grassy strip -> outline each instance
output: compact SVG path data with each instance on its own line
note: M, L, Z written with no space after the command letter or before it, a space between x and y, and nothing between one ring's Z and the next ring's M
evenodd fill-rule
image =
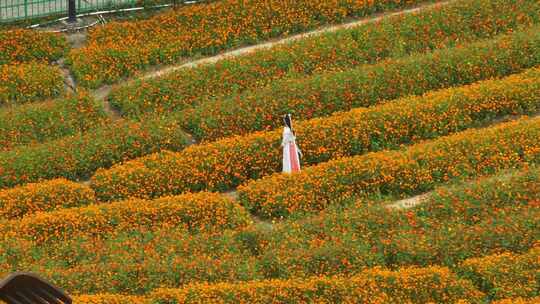
M65 92L62 73L58 67L47 65L49 64L32 62L33 63L20 63L5 65L0 65L0 97L0 106L6 105L19 104L37 101L60 96Z
M245 90L263 86L277 79L294 76L298 77L324 71L339 70L365 64L371 64L389 57L397 58L412 54L462 44L483 38L488 38L503 32L538 23L540 16L540 5L537 1L525 0L514 1L496 0L476 0L472 1L459 1L440 7L436 7L413 14L386 18L374 24L369 24L292 42L242 56L224 59L216 63L195 68L187 68L156 79L139 80L131 84L113 88L109 100L126 115L132 117L139 117L148 112L166 113L191 107L210 97L219 97L239 93Z
M63 35L23 29L16 29L14 30L0 31L0 65L13 63L17 63L33 61L53 61L62 57L68 51L68 44L66 39Z
M106 115L101 105L88 95L83 93L76 96L69 96L63 99L39 103L18 106L4 109L0 109L0 151L4 150L8 150L20 145L34 144L56 139L80 132L84 132L103 125L106 121Z
M540 231L538 201L540 197L540 170L534 168L526 171L505 173L497 177L437 190L436 195L418 207L410 210L390 210L376 200L374 206L363 200L345 209L331 208L313 217L297 220L287 220L281 223L260 223L245 228L218 234L189 234L182 230L167 229L157 231L135 230L119 234L112 238L100 238L72 239L43 246L28 242L5 240L2 244L8 251L0 253L0 265L7 272L18 269L38 272L70 291L81 293L148 293L159 287L176 287L195 282L232 282L279 278L283 279L342 274L350 276L374 266L394 267L416 265L420 266L439 265L455 267L465 259L508 251L519 252L527 251L537 241Z
M83 235L97 235L101 237L127 230L136 229L154 229L158 227L185 229L192 232L239 228L245 226L251 221L246 211L233 201L219 194L201 192L196 194L186 194L174 197L166 197L152 201L138 200L123 201L109 204L100 204L40 213L5 223L0 229L5 237L15 239L28 239L40 243L55 240L64 240Z
M28 184L10 189L0 190L0 218L7 219L13 219L20 218L26 215L33 214L42 211L50 211L59 209L89 205L96 202L96 198L93 191L85 186L62 179L57 179L41 183Z
M62 177L72 180L76 180L88 178L99 168L104 168L123 161L159 151L163 149L177 150L185 147L190 143L190 139L182 130L176 121L167 119L157 119L143 122L120 121L79 134L72 135L56 140L31 146L24 146L0 153L0 188L6 188L27 183Z
M478 258L471 259L464 261L460 267L460 271L464 277L468 278L488 294L491 300L522 297L529 298L540 296L540 281L537 279L540 272L540 247L536 247L527 253L520 255L509 253L505 253Z
M211 3L188 6L142 21L134 22L112 23L91 32L87 46L70 52L68 60L79 83L88 87L96 87L104 83L112 83L123 77L129 76L152 65L173 63L178 62L187 57L215 54L222 50L253 44L263 40L305 31L323 25L343 22L346 18L365 16L373 13L412 5L422 1L414 0L387 0L330 2L322 0L304 0L292 2L274 1L270 3L264 0L251 0L247 3L242 0L225 0Z
M527 30L497 37L496 39L478 42L458 47L421 54L339 72L322 74L306 78L288 79L257 90L249 91L222 100L203 103L195 108L184 111L180 117L195 136L201 139L209 140L271 128L281 125L281 116L287 112L302 120L329 115L336 111L345 111L355 107L371 106L389 100L413 94L417 95L432 90L467 84L487 78L504 76L540 64L540 27L534 27Z
M366 109L357 109L327 117L296 123L295 128L304 157L303 164L315 164L339 157L357 155L372 151L398 148L402 145L434 138L470 128L503 115L533 113L539 110L540 86L540 69L534 68L523 73L496 80L483 81L469 86L446 89L416 97L408 97L383 105ZM280 170L281 148L281 131L271 131L251 134L247 136L224 139L211 143L191 146L178 153L163 152L120 164L106 170L100 170L93 176L91 185L101 200L116 200L131 197L149 198L200 190L225 191L235 187L248 180L260 178Z
M387 194L416 194L432 190L434 186L452 179L461 179L493 173L503 169L522 165L528 162L536 163L540 161L540 144L537 139L540 134L540 118L536 118L503 124L492 128L468 131L422 143L400 151L385 151L353 157L334 160L308 168L297 174L275 174L243 185L238 188L239 198L243 205L256 214L266 217L276 217L287 216L294 212L320 210L353 195L378 193Z

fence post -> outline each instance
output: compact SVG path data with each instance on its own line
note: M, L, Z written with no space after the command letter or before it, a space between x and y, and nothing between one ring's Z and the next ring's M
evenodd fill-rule
M28 0L24 0L24 4L25 18L26 20L28 17Z
M68 2L68 23L72 23L76 22L76 5L75 0L67 0Z

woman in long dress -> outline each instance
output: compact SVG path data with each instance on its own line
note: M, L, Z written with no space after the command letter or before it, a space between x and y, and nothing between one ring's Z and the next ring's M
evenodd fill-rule
M282 145L283 151L283 172L287 173L300 172L300 161L301 153L296 143L296 138L292 127L292 123L291 114L284 115L284 124Z

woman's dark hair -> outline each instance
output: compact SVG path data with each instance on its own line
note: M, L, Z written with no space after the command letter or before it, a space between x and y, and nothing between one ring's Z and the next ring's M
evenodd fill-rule
M291 115L289 114L285 114L287 115L284 115L283 119L285 126L289 127L292 131L292 126Z

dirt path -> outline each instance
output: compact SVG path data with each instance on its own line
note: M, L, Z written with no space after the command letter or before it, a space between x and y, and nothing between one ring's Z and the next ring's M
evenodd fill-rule
M112 88L110 85L105 85L91 92L93 98L101 102L106 113L112 121L117 121L123 119L121 113L116 109L112 106L107 98Z
M64 79L64 83L65 91L69 93L73 93L76 92L76 85L73 77L70 70L69 69L65 64L65 59L61 59L55 62L55 63L60 69L62 73L62 75Z
M386 207L390 209L395 209L399 210L404 209L409 209L414 207L424 202L429 198L431 194L430 193L427 193L419 195L413 197L393 202L387 205Z

